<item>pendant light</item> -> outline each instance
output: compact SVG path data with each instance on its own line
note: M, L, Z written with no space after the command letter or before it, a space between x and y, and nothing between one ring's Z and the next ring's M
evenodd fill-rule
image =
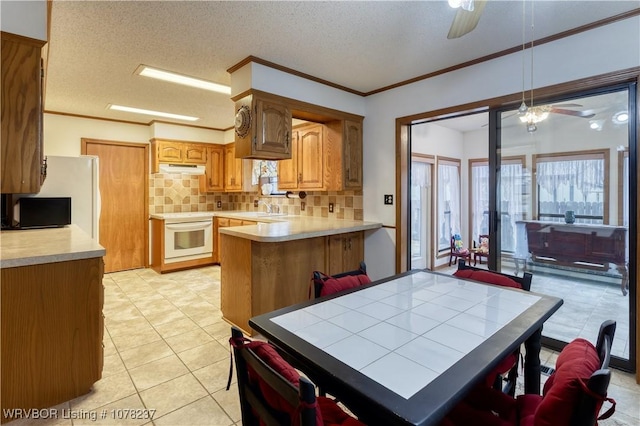
M528 132L531 133L537 130L536 124L544 120L548 117L551 108L544 106L538 107L534 105L534 83L533 79L534 65L534 0L531 1L531 40L530 44L531 58L531 71L530 76L531 80L530 89L530 106L527 106L525 100L525 90L524 86L525 74L524 70L525 66L524 61L525 53L525 32L526 22L525 4L526 0L523 0L523 43L522 66L522 77L523 83L522 102L518 110L521 122L526 123Z

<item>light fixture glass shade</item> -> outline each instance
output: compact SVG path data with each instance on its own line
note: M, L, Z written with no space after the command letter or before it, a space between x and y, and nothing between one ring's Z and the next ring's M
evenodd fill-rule
M462 0L448 0L448 3L450 7L455 9L460 7L462 2Z
M521 122L526 123L538 123L548 118L550 110L550 107L546 106L540 107L533 107L527 108L526 113L525 113L519 117Z
M627 122L629 118L629 115L627 111L620 111L613 116L612 121L617 124L621 124Z
M108 109L141 114L181 120L188 121L195 121L199 120L199 117L188 116L151 110L149 110L119 105L109 104L107 107Z
M528 106L526 104L524 100L523 100L518 110L518 113L521 114L526 114L527 110L528 110Z
M154 68L145 65L141 65L137 68L136 73L142 76L153 78L165 81L188 86L225 94L231 94L231 88L228 86L192 77Z

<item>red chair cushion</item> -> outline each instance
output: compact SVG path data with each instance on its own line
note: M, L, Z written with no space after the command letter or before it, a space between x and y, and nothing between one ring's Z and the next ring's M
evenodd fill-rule
M533 394L526 394L522 395L519 395L516 400L518 416L519 416L519 426L534 426L535 418L535 413L542 399L541 395Z
M543 397L535 413L535 426L560 426L569 425L573 410L577 403L583 391L580 384L580 380L588 380L592 373L600 368L600 360L595 347L588 340L578 338L574 340L565 347L561 352L556 363L556 370L545 384L543 391ZM597 410L599 411L601 404L598 404Z
M507 373L516 364L518 355L519 352L513 352L507 356L486 376L485 381L486 386L492 387L495 380L498 375L502 375Z
M370 278L365 274L361 274L357 275L349 275L338 278L329 277L329 278L325 280L321 289L320 296L324 296L338 292L344 290L356 287L365 284L371 283Z
M265 342L259 341L253 341L246 344L246 347L250 349L271 368L295 386L298 387L300 376L298 372L278 354L274 347ZM293 423L293 417L298 415L295 408L288 404L286 400L277 393L265 382L257 375L253 369L249 366L249 379L254 383L257 381L263 396L269 405L280 411L289 413L292 417L292 425ZM316 421L317 425L323 425L322 413L320 409L316 409Z
M521 284L506 276L489 271L481 270L464 269L456 271L453 275L462 278L466 278L482 282L513 288L522 289Z
M360 421L350 416L339 407L333 399L320 396L317 399L318 408L322 413L322 417L324 422L324 426L332 426L336 425L347 426L365 426Z

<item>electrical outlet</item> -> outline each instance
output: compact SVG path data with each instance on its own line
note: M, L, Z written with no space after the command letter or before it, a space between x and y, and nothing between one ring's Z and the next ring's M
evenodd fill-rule
M306 204L303 200L303 202L301 202L300 210L303 211L305 211Z
M222 202L221 201L217 201L216 203L216 207L219 208L223 207L222 206Z
M255 199L257 200L254 200L254 206L256 209L259 205L259 200Z
M385 194L384 197L384 204L387 205L392 205L393 203L393 195L391 194Z
M334 203L329 203L329 208L328 206L329 212L329 213L333 213L334 211Z

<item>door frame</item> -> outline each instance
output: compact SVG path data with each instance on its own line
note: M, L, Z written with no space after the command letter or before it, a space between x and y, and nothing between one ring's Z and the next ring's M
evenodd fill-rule
M147 218L147 222L148 224L149 212L149 179L150 169L149 144L147 143L125 142L99 139L85 138L81 138L81 155L87 155L87 144L97 144L104 145L143 148L145 157L143 174L146 181L146 185L144 185L144 217ZM144 246L143 267L148 269L150 256L149 247L149 225L146 225L143 230Z
M503 96L397 118L396 123L396 233L396 273L406 272L410 266L410 242L408 233L410 217L408 195L411 148L410 128L413 123L455 117L485 111L489 111L489 158L495 155L496 143L497 109L517 109L523 96L520 92ZM640 87L640 66L536 89L538 102L544 102L546 98L559 98L577 93L590 91L627 83L635 83ZM640 323L637 309L640 305L640 292L636 283L634 290L629 292L630 297L635 296L635 303L630 303L630 310L634 316L635 334L629 337L635 340L635 348L640 347ZM640 357L636 351L630 355L631 362L635 362L636 382L640 384ZM640 273L640 262L636 262L634 269L628 272L632 288ZM488 266L495 270L498 260L497 251L493 250L488 260ZM635 137L636 145L640 143L640 126L631 129L630 137ZM635 237L635 248L640 240L640 226L634 235L630 234L630 244ZM640 171L635 182L631 182L630 190L640 188ZM640 105L640 90L636 90L635 106ZM640 209L635 209L635 218L637 224L640 220ZM495 206L495 200L490 196L490 206ZM636 168L639 169L640 159L636 156ZM638 116L638 110L628 112Z

